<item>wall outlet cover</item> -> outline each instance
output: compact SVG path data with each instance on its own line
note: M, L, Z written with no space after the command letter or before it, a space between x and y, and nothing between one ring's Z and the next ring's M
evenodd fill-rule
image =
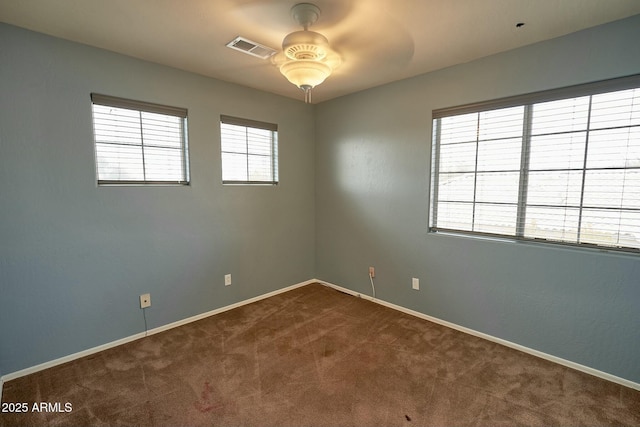
M225 286L229 286L233 283L232 282L231 274L226 274L224 280L225 278Z
M415 290L419 290L419 279L417 278L412 278L412 288Z
M140 295L140 307L142 308L146 308L151 306L151 301L150 294L148 293L146 294L144 294Z

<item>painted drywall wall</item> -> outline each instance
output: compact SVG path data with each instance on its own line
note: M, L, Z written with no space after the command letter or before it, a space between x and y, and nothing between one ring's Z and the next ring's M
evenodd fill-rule
M640 15L635 17L348 96L320 104L316 112L316 237L316 267L318 278L371 295L367 266L376 266L376 293L380 299L636 382L640 382L640 257L550 246L428 234L431 110L632 74L640 72ZM411 277L420 278L420 291L411 290Z
M146 322L150 329L303 281L314 276L314 108L301 102L215 80L13 27L0 23L0 372L7 374L144 331L145 323L137 296L150 292L153 306L146 310ZM191 185L170 187L96 187L90 96L92 92L188 108ZM223 114L279 124L279 186L222 186L218 116ZM225 288L223 277L230 272L234 283Z

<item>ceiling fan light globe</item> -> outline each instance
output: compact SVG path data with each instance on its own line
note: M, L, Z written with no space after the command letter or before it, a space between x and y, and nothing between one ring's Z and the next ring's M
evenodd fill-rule
M331 68L326 64L322 62L306 60L298 60L285 63L280 68L281 73L293 84L299 87L299 88L308 87L312 88L322 83L332 72Z

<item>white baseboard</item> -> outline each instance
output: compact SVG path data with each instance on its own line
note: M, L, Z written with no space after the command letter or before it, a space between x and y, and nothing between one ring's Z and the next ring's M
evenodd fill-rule
M562 365L623 386L637 390L640 390L640 384L599 370L564 359L530 348L487 334L468 328L400 306L379 299L375 299L368 295L362 294L322 280L313 281L354 296L372 301L381 305L449 328L512 348L537 357Z
M310 284L319 282L315 280L309 280L297 284L242 301L210 311L143 332L139 333L111 342L88 349L37 365L4 375L0 379L0 400L2 397L2 383L8 381L18 378L46 369L84 357L102 351L164 331L180 326L251 303Z
M147 331L146 335L151 335L155 334L196 321L245 305L265 299L309 284L319 282L315 280L309 280L307 281L298 283L285 288L245 300L207 312L181 320L149 330Z
M127 343L144 337L146 333L142 332L111 342L101 345L56 359L11 373L2 376L1 381L9 381L18 378L71 361Z
M0 381L0 402L2 398L3 383L27 375L65 363L139 339L215 315L248 304L313 283L318 283L348 294L369 300L392 309L459 331L494 342L591 375L640 391L640 384L564 359L496 337L443 320L363 294L322 280L312 279L252 298L178 321L108 343L66 356L28 368L1 376Z

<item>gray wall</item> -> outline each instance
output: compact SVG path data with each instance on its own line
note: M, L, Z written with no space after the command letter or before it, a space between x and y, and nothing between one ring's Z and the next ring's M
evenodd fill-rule
M428 217L431 109L451 106L640 72L640 16L349 96L313 106L0 24L0 374L5 374L144 331L144 322L137 295L150 291L153 305L147 312L149 329L315 277L370 294L367 266L375 265L377 295L384 300L639 382L640 338L640 259L636 256L427 234ZM96 92L189 108L191 187L95 187L89 92ZM220 182L218 115L227 114L280 124L280 185L276 187L223 187ZM421 291L411 291L411 277L421 278ZM233 273L234 285L224 288L223 274Z
M6 374L144 331L145 324L137 296L150 291L153 305L146 312L150 329L312 278L314 274L314 108L299 102L0 24L0 374ZM188 108L192 184L186 187L96 187L90 98L92 92ZM220 113L279 124L280 184L276 187L222 187L218 124ZM225 273L233 274L233 286L224 287Z
M531 244L523 244L428 234L431 112L435 109L631 74L640 72L640 16L380 87L318 105L316 116L316 277L362 293L371 294L367 267L376 266L376 294L381 299L640 383L640 258L636 255L615 254ZM421 278L421 291L411 290L411 277Z

